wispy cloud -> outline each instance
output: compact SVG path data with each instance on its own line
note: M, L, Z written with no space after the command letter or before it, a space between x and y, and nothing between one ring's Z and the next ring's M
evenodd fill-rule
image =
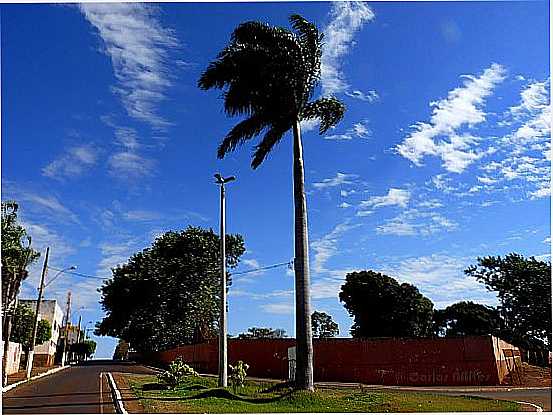
M441 232L454 230L458 227L457 223L445 217L439 213L423 211L416 209L409 209L402 212L394 218L387 220L376 228L377 234L401 236L429 236Z
M371 138L372 132L368 126L368 121L364 120L353 124L353 126L348 129L345 133L339 134L328 135L323 138L329 140L344 140L348 141L357 138L364 138L362 139Z
M365 93L359 90L354 90L350 92L345 92L346 95L359 100L364 101L371 103L376 101L380 98L379 97L378 93L374 90L370 90Z
M114 154L108 159L109 172L115 177L120 179L135 180L152 174L155 163L154 161L131 151L122 151Z
M411 196L410 191L403 189L390 188L387 194L383 196L373 196L364 201L360 202L360 207L364 209L371 208L373 209L388 206L398 206L404 208L406 208Z
M92 144L84 144L82 145L74 146L67 149L63 155L50 163L42 169L42 174L45 176L56 179L71 178L79 176L96 164L98 156L98 151Z
M325 38L321 61L321 82L323 95L331 95L343 92L349 89L349 85L346 80L341 68L343 58L354 45L354 35L362 28L364 24L374 19L375 15L371 8L365 2L357 1L336 1L332 3L332 9L330 15L331 20L324 32Z
M18 201L22 207L24 211L28 211L38 216L46 216L57 221L69 222L74 223L80 223L77 215L72 211L54 195L45 195L24 189L23 187L12 182L3 181L3 190L4 196Z
M423 294L427 296L434 302L436 307L442 308L453 303L478 296L483 304L496 304L495 295L487 291L484 285L477 282L474 278L464 275L463 271L470 263L471 259L441 254L432 254L434 255L408 258L380 266L380 271L397 279L401 282L406 282L417 286Z
M289 315L294 314L294 306L293 301L289 303L270 303L261 305L261 309L265 312L270 314Z
M333 230L319 239L312 242L311 244L311 248L315 253L313 261L313 271L316 273L324 273L328 271L326 268L326 263L338 250L339 237L346 232L361 225L358 224L350 224L348 220L346 222L338 224Z
M461 127L466 126L471 127L486 120L486 114L483 109L486 98L492 94L495 87L506 78L506 69L501 65L494 63L478 77L471 75L463 75L464 81L463 86L454 89L449 92L447 98L430 103L432 109L432 115L429 122L420 122L414 126L415 130L402 143L395 147L398 153L420 167L424 156L436 156L442 159L444 168L451 172L460 173L473 162L494 150L480 151L473 150L479 139L469 134L460 134L457 130ZM435 138L443 138L436 142Z
M84 16L97 30L104 43L106 54L110 57L118 83L112 89L121 100L128 114L135 119L146 122L155 128L162 129L168 126L169 122L159 115L156 106L166 98L166 93L171 84L170 70L167 61L170 50L180 45L173 31L163 26L156 15L157 9L153 6L142 3L82 3L79 7Z
M328 178L324 179L320 182L313 183L313 187L317 189L322 189L344 185L354 184L353 180L359 176L354 174L349 174L337 172L336 176L332 178Z

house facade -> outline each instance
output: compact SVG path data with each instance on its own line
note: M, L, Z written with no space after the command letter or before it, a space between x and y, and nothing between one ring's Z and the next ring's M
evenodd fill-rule
M34 355L33 366L49 366L53 365L61 330L62 330L63 318L63 312L56 300L42 300L39 309L39 320L46 320L50 322L52 334L50 339L39 345L36 345L34 349ZM34 312L36 310L37 300L21 299L18 304L31 308Z

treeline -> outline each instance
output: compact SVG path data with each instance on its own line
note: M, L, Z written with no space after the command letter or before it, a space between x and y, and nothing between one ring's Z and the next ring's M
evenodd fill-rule
M466 275L472 277L497 294L499 302L497 308L463 300L440 310L412 284L399 282L391 277L371 270L348 273L339 293L340 300L354 320L350 332L353 337L413 337L454 336L492 334L525 349L551 350L551 296L550 263L512 253L504 257L489 257L477 258L476 264L465 269ZM219 292L219 236L212 231L196 227L189 227L183 231L166 233L156 239L152 246L132 256L127 263L113 269L113 277L101 287L101 303L106 315L96 329L96 334L113 336L125 340L136 350L144 352L168 349L180 345L206 341L218 336ZM243 238L239 235L227 235L228 288L232 283L232 269L238 265L240 258L245 251ZM333 337L339 333L338 326L328 314L316 311L312 316L313 337ZM285 330L262 327L252 327L237 338L286 338Z
M443 309L435 309L431 300L420 293L417 287L408 283L400 283L393 278L371 270L348 273L339 295L340 300L354 320L351 332L352 337L416 337L476 335L491 334L526 350L551 351L551 264L533 257L527 258L513 252L505 257L490 257L477 258L477 263L464 270L465 274L484 284L487 289L497 294L499 305L495 307L479 304L469 301L460 301Z

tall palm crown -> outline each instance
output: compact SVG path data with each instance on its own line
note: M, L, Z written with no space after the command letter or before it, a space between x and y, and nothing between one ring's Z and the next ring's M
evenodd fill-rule
M320 135L342 120L345 110L344 105L334 97L323 98L309 102L320 77L321 53L323 36L314 25L298 15L293 15L289 18L294 31L254 21L242 23L233 32L230 43L208 67L199 80L198 85L203 90L214 88L224 89L224 109L229 116L244 115L248 117L236 125L224 138L218 149L218 157L222 158L241 144L265 131L263 138L255 148L251 165L255 169L262 163L270 151L293 126L298 121L312 119L320 119Z
M288 130L293 129L294 223L294 251L296 319L296 388L313 390L313 349L311 324L308 231L300 121L318 118L320 122L320 134L324 133L341 119L345 111L343 104L335 98L323 98L309 102L320 76L322 36L314 25L298 15L293 15L289 18L295 32L257 22L247 22L238 26L232 34L230 43L208 67L198 82L200 88L205 89L215 88L224 89L224 108L229 116L244 115L245 119L237 124L224 138L218 149L218 157L222 158L244 142L264 132L264 136L255 148L251 166L256 169ZM219 364L223 367L225 351Z

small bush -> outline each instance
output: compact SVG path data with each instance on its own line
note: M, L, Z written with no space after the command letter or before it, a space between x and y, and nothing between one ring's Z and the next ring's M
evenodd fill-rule
M235 366L229 365L230 371L230 376L229 378L232 386L235 393L238 388L244 387L247 375L247 371L249 367L249 365L240 360L236 364Z
M198 376L198 373L192 368L183 362L182 358L180 356L170 363L168 370L165 371L157 376L159 382L165 384L170 388L174 388L183 383L188 377L193 376Z

